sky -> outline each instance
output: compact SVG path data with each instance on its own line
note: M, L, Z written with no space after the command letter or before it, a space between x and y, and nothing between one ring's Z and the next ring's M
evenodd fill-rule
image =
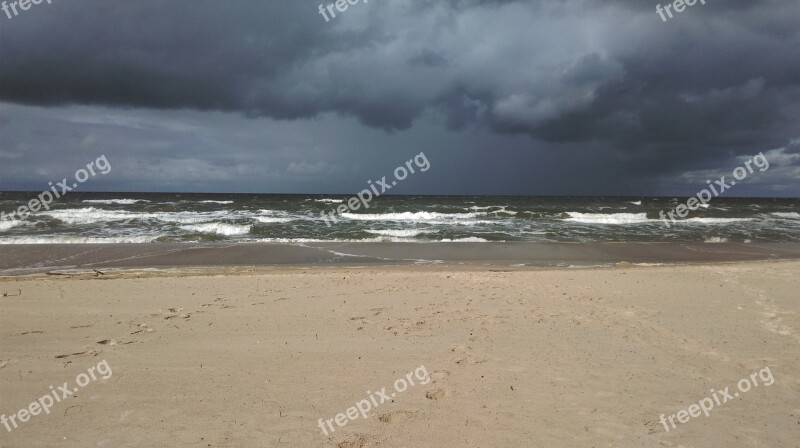
M755 172L726 193L730 196L800 197L800 0L707 0L661 18L655 1L507 0L356 0L343 12L320 14L320 1L298 0L46 0L0 13L0 190L40 191L104 154L113 170L82 185L82 191L313 193L354 193L424 151L432 168L399 184L394 194L603 195L691 195L761 152L771 161L769 170Z

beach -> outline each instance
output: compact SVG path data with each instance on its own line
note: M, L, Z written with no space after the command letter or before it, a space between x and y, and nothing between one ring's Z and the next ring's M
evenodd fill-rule
M0 448L94 447L321 448L800 448L800 31L800 0L745 1L667 0L658 5L617 1L397 1L255 2L153 1L117 2L40 0L0 0L0 151Z
M37 256L32 246L6 246L0 290L0 414L11 415L58 387L105 361L112 374L97 376L48 409L0 432L1 447L58 446L364 447L449 446L800 447L800 314L797 248L787 244L778 246L699 244L719 254L686 260L679 255L698 251L665 246L647 260L652 247L591 248L562 256L564 266L535 265L536 250L487 245L471 258L458 253L438 262L421 262L425 249L442 255L462 249L393 247L394 260L382 260L381 246L325 247L341 255L328 260L315 254L320 248L200 247L205 264L173 259L176 252L163 244L153 260L137 256L155 250L142 244L124 261L114 261L114 247L72 245L49 247ZM741 395L674 426L660 421L710 396L747 378L761 383ZM384 387L395 395L355 418L335 418ZM301 253L313 260L254 263L258 255L282 250ZM768 385L757 374L767 368L775 381ZM659 253L683 260L652 263ZM402 379L415 382L400 392L395 385ZM423 367L426 381L409 375ZM515 259L502 250L528 254ZM550 255L569 250L550 247Z

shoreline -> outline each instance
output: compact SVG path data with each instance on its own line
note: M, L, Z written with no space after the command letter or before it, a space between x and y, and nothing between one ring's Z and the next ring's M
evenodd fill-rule
M184 270L218 268L288 266L302 267L327 266L461 265L517 267L595 267L612 266L620 263L637 264L699 264L800 259L800 243L644 243L634 242L612 243L535 243L529 242L485 243L406 243L394 242L336 243L317 242L313 243L264 243L206 244L184 243L24 245L1 245L0 252L5 255L0 261L0 276L11 277L72 270L83 271L110 269L126 270L141 269L180 269Z

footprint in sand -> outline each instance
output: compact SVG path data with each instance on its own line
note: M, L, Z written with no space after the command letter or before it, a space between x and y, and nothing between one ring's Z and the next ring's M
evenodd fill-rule
M438 400L444 398L446 394L446 393L445 389L439 388L426 392L426 398L433 400Z
M473 364L479 364L487 362L487 359L477 359L470 354L466 354L466 355L458 357L451 359L454 363L460 366L468 365Z
M437 382L442 380L446 377L449 376L450 372L445 370L443 371L436 371L432 373L431 373L430 377L433 382Z
M411 418L417 414L417 412L401 410L397 410L399 411L394 411L385 413L378 416L378 420L384 423L399 423L407 420Z
M184 308L179 308L171 307L173 308L168 308L166 312L159 310L159 314L153 314L147 317L158 317L159 315L163 316L163 320L168 320L176 318L189 319L192 313L184 313Z
M337 446L339 448L365 448L375 446L380 443L380 439L374 436L366 434L355 434L347 437L344 441L340 442Z
M356 322L360 325L357 328L357 330L362 330L366 328L366 326L372 324L372 322L365 319L367 319L367 318L363 316L357 316L355 317L351 317L347 320L351 321Z
M475 359L472 355L471 352L467 346L462 344L458 344L460 345L455 345L450 348L450 351L460 355L450 360L456 364L463 365L475 363Z
M145 323L137 324L130 322L130 324L135 325L139 329L129 334L133 335L141 333L151 333L155 331L153 328L149 328L149 325Z

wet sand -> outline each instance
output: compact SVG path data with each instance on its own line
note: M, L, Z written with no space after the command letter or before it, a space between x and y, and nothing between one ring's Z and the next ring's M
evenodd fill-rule
M606 266L622 262L642 264L667 263L716 263L742 261L800 259L800 243L761 243L757 244L725 243L710 244L700 243L513 243L322 243L268 244L78 244L56 245L0 245L0 275L19 275L72 269L83 270L99 269L264 266L375 266L429 264L565 267Z

